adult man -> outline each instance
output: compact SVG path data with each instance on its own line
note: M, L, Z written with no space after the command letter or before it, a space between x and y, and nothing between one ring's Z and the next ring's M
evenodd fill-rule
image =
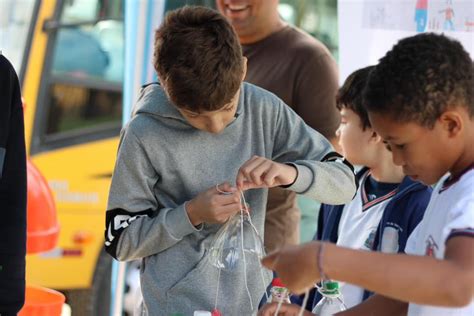
M334 140L336 130L339 124L340 117L335 104L335 97L338 87L338 76L337 65L327 49L322 43L300 30L285 23L278 14L278 0L216 0L217 7L230 21L236 31L243 48L243 54L248 60L248 68L245 80L264 88L276 94L300 116L307 124L330 140ZM299 221L300 215L296 203L296 193L278 188L272 188L269 193L265 226L265 246L268 252L287 244L297 244L299 240Z
M19 84L17 76L10 62L0 54L0 219L0 316L16 315L24 303L25 283L26 226L26 160L23 121L23 114Z

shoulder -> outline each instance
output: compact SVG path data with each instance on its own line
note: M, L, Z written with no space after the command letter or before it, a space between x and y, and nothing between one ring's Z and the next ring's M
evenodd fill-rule
M10 82L15 80L16 78L16 73L13 66L7 58L1 54L0 55L0 72L2 75L0 78L2 82L6 82L4 81Z
M300 29L293 26L289 26L285 31L286 48L292 50L292 52L303 58L320 59L328 58L333 59L331 54L328 48L320 41L304 31Z
M395 196L393 200L393 204L397 211L398 212L402 212L409 213L419 211L424 211L428 204L432 194L432 188L420 182L414 181L408 177L405 177L399 187L398 192Z
M12 70L13 68L13 67L9 61L5 56L0 53L0 69L3 71L8 70Z
M252 111L257 108L272 112L281 110L284 106L284 102L275 94L267 90L247 82L243 82L242 87L242 95L245 107Z

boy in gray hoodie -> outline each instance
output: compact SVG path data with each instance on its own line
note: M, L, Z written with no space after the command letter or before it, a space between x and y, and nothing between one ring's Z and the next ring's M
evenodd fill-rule
M342 204L351 201L356 189L352 167L336 153L326 139L308 126L295 113L273 94L243 81L246 65L237 36L228 21L216 11L200 7L184 7L168 14L155 35L154 65L161 83L144 87L136 108L136 114L123 130L110 192L106 219L105 248L116 259L125 261L141 259L141 284L143 295L142 315L169 315L176 313L191 315L196 310L212 310L215 305L217 285L219 289L217 308L225 315L253 315L265 290L260 277L260 263L256 260L248 260L246 269L222 270L218 281L218 270L207 261L208 250L214 236L223 223L242 208L240 197L242 191L251 209L250 217L262 237L268 187L280 186L329 204ZM272 275L267 271L264 276L268 285ZM251 304L245 286L249 289Z

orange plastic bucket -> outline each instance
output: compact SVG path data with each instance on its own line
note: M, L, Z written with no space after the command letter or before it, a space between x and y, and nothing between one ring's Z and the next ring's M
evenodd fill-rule
M26 287L25 304L18 315L19 316L60 316L62 311L62 307L65 301L65 297L62 293L49 289L35 286L27 285Z

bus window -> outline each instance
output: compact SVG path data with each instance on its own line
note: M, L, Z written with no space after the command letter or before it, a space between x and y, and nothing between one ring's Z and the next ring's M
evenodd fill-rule
M35 0L0 0L0 50L10 61L20 75L22 74L22 69L20 69L30 26L32 19L35 2Z
M44 145L55 148L102 138L116 136L120 128L122 113L122 93L124 49L123 6L122 1L110 1L93 0L89 1L65 1L59 13L59 23L57 29L51 31L49 60L44 64L49 65L43 75L43 81L47 84L40 108L45 114L38 127L40 146Z

